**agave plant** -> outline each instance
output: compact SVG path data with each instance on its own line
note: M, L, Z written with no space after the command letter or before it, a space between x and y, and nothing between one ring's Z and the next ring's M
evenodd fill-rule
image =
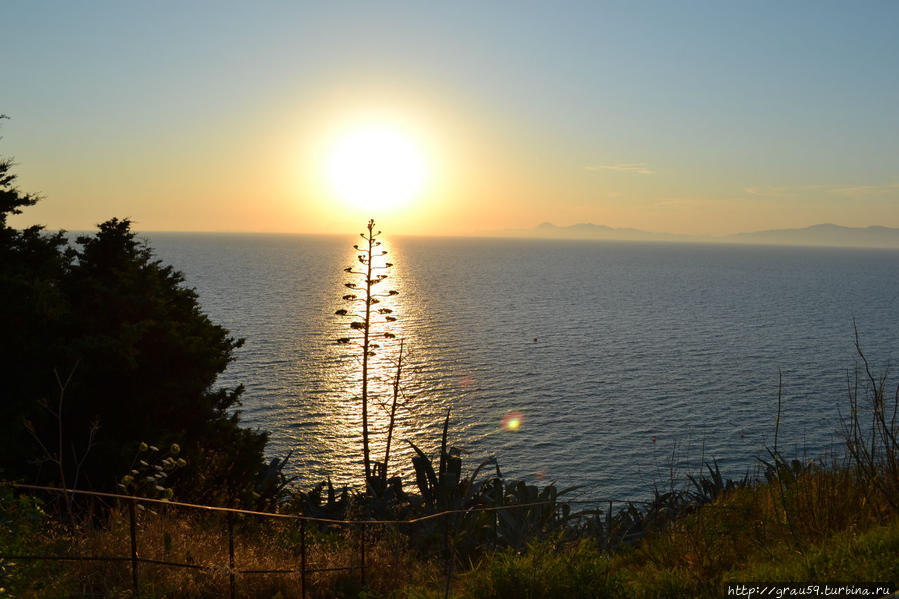
M420 448L410 441L406 441L416 453L412 460L416 476L416 484L420 492L420 496L410 496L410 500L419 511L427 512L470 508L476 500L480 500L485 487L491 479L477 479L483 469L491 465L495 466L497 478L501 476L496 460L492 457L483 461L469 477L462 479L462 468L461 449L447 445L450 410L448 410L444 423L439 454L438 467L436 471L433 462Z
M337 309L336 315L352 318L349 329L356 332L356 342L360 343L362 372L361 383L361 398L364 480L367 484L373 479L373 470L370 455L369 406L369 358L374 356L379 346L372 337L373 318L377 315L384 317L386 322L397 321L391 308L374 308L383 298L398 295L398 291L392 290L381 293L376 292L376 286L386 280L389 276L383 271L393 267L391 263L378 264L374 263L388 253L384 250L377 249L381 244L378 238L382 231L375 231L375 220L369 220L366 233L359 233L365 244L352 246L358 251L356 265L345 268L345 272L355 276L358 280L346 282L345 287L352 291L341 298L352 307ZM338 344L350 344L354 337L342 337L337 339ZM384 332L383 337L389 339L394 338L396 334Z
M419 494L407 496L412 512L422 515L448 513L422 522L410 532L418 547L431 547L442 542L446 551L451 544L453 554L471 557L488 547L509 546L521 549L536 536L565 532L569 523L583 514L571 514L570 505L560 498L578 488L574 487L559 490L553 483L542 488L522 481L505 480L494 457L483 460L467 477L462 475L462 451L448 444L449 410L445 419L438 457L432 459L414 443L407 441L416 453L412 458Z
M752 481L748 472L742 480L725 479L721 473L716 459L711 464L705 463L708 473L708 477L701 473L698 477L686 475L695 490L688 494L689 498L698 505L702 505L713 502L720 496L733 490L749 486Z
M351 500L348 487L344 486L338 497L330 478L326 481L319 483L308 492L296 491L292 499L293 504L292 509L307 516L339 520L347 518L347 510Z
M266 509L275 507L282 503L288 496L288 487L297 477L287 477L284 473L284 469L292 454L290 451L284 458L272 458L267 466L258 474L254 483L254 494L257 509Z
M517 480L505 481L502 499L504 509L497 510L496 542L518 548L524 547L526 543L537 535L544 536L551 533L563 532L568 523L580 515L571 513L570 504L559 499L580 487L574 486L559 490L553 483L542 488Z

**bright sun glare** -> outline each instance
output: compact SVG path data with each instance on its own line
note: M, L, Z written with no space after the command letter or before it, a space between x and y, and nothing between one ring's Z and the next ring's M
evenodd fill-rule
M427 165L421 150L411 138L397 129L382 125L370 125L354 129L338 139L330 154L327 168L330 185L338 196L356 208L367 211L371 216L403 206L418 195L423 189L427 173Z

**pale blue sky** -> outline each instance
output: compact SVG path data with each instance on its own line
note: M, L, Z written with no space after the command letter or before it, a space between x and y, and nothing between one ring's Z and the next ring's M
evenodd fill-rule
M5 0L0 6L0 51L7 61L0 93L0 111L13 117L3 123L0 153L15 156L22 189L42 191L47 199L21 218L55 227L84 228L112 216L130 216L146 229L200 229L338 232L361 218L345 212L314 179L314 142L345 114L374 111L409 120L427 141L439 177L417 207L385 217L397 232L446 234L531 226L548 219L562 225L589 221L616 226L690 233L722 233L833 222L846 225L899 224L899 2L742 2L429 3L25 2Z

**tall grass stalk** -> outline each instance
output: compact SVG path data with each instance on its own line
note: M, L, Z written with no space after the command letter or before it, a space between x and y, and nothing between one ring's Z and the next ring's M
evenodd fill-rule
M854 467L871 490L880 494L889 504L893 511L899 510L899 435L896 416L899 411L899 384L891 397L887 385L887 370L879 376L874 375L869 362L862 349L855 323L855 346L862 368L855 367L854 384L851 379L847 379L850 412L848 418L841 418L844 440Z

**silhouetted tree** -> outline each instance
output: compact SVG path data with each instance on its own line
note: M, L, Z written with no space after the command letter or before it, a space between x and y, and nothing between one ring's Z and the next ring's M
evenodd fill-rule
M59 349L54 341L61 317L69 310L59 284L71 265L72 255L65 250L67 243L63 233L48 235L43 233L43 227L36 225L19 231L8 225L8 216L22 213L22 208L34 205L40 198L35 194L24 194L15 186L16 176L12 171L12 159L0 159L0 403L3 407L4 418L0 419L0 437L4 458L0 465L3 475L18 474L28 461L36 458L38 450L25 427L26 417L33 419L49 416L36 403L55 397L57 392L52 363ZM34 373L34 365L45 360L51 363L49 368ZM52 448L53 453L59 453L58 448Z
M3 477L41 483L72 483L79 460L81 486L112 491L126 472L139 444L146 441L167 447L177 442L188 464L168 480L179 497L218 503L246 503L254 501L254 483L265 469L263 451L268 435L241 427L236 413L242 388L214 388L216 378L233 358L233 351L243 344L201 312L195 291L184 286L183 274L155 259L149 246L137 239L128 219L113 219L99 225L97 234L77 237L78 247L69 247L64 232L48 235L38 225L19 231L7 225L7 216L35 203L39 197L18 192L9 160L0 162L0 397L5 417L0 422ZM69 377L62 405L58 377ZM63 465L47 464L47 454Z

